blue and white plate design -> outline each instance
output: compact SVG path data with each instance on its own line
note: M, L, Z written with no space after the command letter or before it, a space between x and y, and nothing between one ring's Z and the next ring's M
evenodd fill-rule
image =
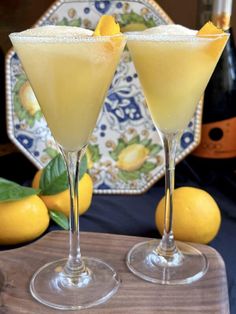
M159 135L154 127L149 114L135 69L127 49L125 49L106 98L95 129L91 137L87 152L89 172L92 176L96 193L125 194L141 194L154 184L164 173L164 155L163 146ZM8 132L11 139L22 152L39 168L44 167L57 154L58 150L45 121L39 106L17 56L14 51L10 50L6 59L7 112ZM53 24L79 26L94 29L101 15L106 14L114 15L119 22L123 31L139 30L161 24L171 23L170 19L154 0L99 1L67 1L61 0L54 3L35 25ZM194 116L183 134L177 153L176 162L180 161L196 147L200 138L200 126L202 103L199 103Z

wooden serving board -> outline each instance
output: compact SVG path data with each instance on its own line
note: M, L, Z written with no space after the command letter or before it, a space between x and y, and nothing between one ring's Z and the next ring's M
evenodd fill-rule
M188 314L200 313L213 314L229 314L229 309L227 285L224 263L219 254L213 249L207 246L201 245L193 245L205 253L209 261L209 269L206 275L200 280L192 284L176 286L166 286L153 284L142 280L138 278L128 271L125 262L126 252L135 244L144 240L144 238L105 234L81 232L81 240L82 254L85 255L100 258L109 263L116 269L122 279L122 283L116 295L106 303L93 308L81 311L85 314L106 314L110 313L119 314L149 314L154 313L171 314L175 313ZM66 256L68 248L68 233L64 231L55 231L48 234L39 240L29 245L16 249L0 252L0 298L0 314L39 314L58 313L62 311L52 309L40 304L31 297L29 290L29 283L33 274L38 268L46 263Z

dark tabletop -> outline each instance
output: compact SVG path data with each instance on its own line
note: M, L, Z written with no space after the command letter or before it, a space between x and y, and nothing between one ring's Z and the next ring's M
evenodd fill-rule
M215 248L221 255L225 262L228 281L231 314L236 314L236 247L235 243L236 237L236 172L232 169L236 169L236 164L235 160L230 163L226 161L220 165L216 164L207 163L192 156L191 155L177 165L176 170L176 187L185 186L190 186L202 188L212 195L220 207L222 216L222 222L220 230L217 236L209 245ZM147 193L140 195L94 195L91 207L80 219L80 231L104 232L108 233L152 237L160 237L155 225L155 220L154 218L156 206L158 202L164 194L164 179L160 179ZM34 166L20 153L14 153L0 158L0 176L21 183L30 182L36 170ZM55 225L51 224L48 231L57 228Z

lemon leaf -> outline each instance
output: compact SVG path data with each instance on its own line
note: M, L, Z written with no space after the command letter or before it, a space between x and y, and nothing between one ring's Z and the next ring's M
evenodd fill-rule
M39 109L35 114L34 116L35 120L40 121L42 117L42 113Z
M158 144L153 144L148 147L148 148L150 151L149 155L153 157L154 157L162 150L162 146Z
M145 174L150 172L151 171L156 168L156 164L153 163L148 161L145 161L141 168L139 169L140 171L141 172Z
M118 141L118 143L115 148L112 152L109 152L110 156L116 161L118 160L118 157L120 153L127 145L125 142L123 138L119 138Z
M128 141L128 145L136 144L140 143L140 137L141 136L137 135L135 136L131 139Z
M129 24L142 24L149 28L152 27L156 26L156 23L152 17L148 18L146 16L146 18L141 15L138 14L133 11L130 11L132 12L121 14L119 16L119 22L121 26L122 27L123 27Z
M81 25L81 18L76 19L72 20L68 23L70 25L68 26L80 27Z
M52 220L61 227L66 230L69 230L69 224L67 216L63 213L55 210L50 210L49 213Z
M51 147L48 147L44 149L44 153L45 151L48 155L49 156L52 158L54 158L58 155L58 151L55 149Z
M148 147L152 142L152 140L150 139L144 139L139 143L146 147L148 148Z
M91 158L93 162L96 162L100 160L101 158L101 154L100 154L98 145L89 145L88 148L91 154Z
M56 25L62 26L60 25L64 26L68 26L69 24L69 22L67 18L65 16L63 19L56 23Z
M62 157L59 153L55 158L53 158L43 170L40 180L39 186L41 190L42 195L53 195L63 191L67 189L68 187L68 183L67 174L64 162Z
M139 171L135 171L129 172L128 171L120 170L118 173L118 177L124 181L126 182L135 180L140 179L140 173Z
M113 152L109 152L110 157L114 160L117 161L118 161L118 153L117 155L116 151L111 151Z
M14 182L7 180L3 178L0 178L0 202L14 201L19 200L32 195L36 195L39 194L40 191L41 190L28 187L22 186Z
M87 158L86 154L84 154L80 162L79 177L79 179L81 179L86 171L87 171L88 166L87 162Z
M18 93L23 84L25 83L26 79L18 78L18 80L15 85L13 89L14 94L15 93Z
M68 180L67 173L65 165L63 158L60 153L53 158L43 170L40 180L39 186L41 190L41 194L44 195L53 195L61 192L66 190L68 187ZM80 163L80 168L79 179L81 179L86 171L87 171L87 159L86 155L84 155Z

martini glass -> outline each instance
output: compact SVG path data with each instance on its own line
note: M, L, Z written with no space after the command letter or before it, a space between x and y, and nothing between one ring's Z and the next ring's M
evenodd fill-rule
M171 26L173 34L153 33L154 29L146 32L129 34L127 38L129 50L133 59L153 121L163 140L165 156L165 199L164 232L161 240L156 240L139 243L132 248L127 255L127 265L134 274L150 282L162 284L184 284L193 282L199 279L207 272L208 262L205 255L191 245L180 242L175 242L172 228L173 208L173 202L172 198L174 187L175 157L176 147L181 134L193 115L197 104L206 86L227 41L228 35L224 34L212 36L198 37L195 32L186 34L176 34L177 30L173 33L176 26Z
M120 35L92 37L90 31L82 30L74 27L52 26L47 26L12 34L10 38L19 57L41 107L43 114L64 158L67 169L71 203L69 245L69 256L64 259L54 261L43 266L34 274L30 284L30 290L34 298L44 304L57 309L66 310L73 310L87 308L105 302L116 292L120 284L119 278L115 270L104 261L91 257L82 257L80 250L79 223L79 215L78 206L79 202L78 187L79 169L80 161L85 151L90 135L94 128L107 91L112 79L125 44L124 36Z

